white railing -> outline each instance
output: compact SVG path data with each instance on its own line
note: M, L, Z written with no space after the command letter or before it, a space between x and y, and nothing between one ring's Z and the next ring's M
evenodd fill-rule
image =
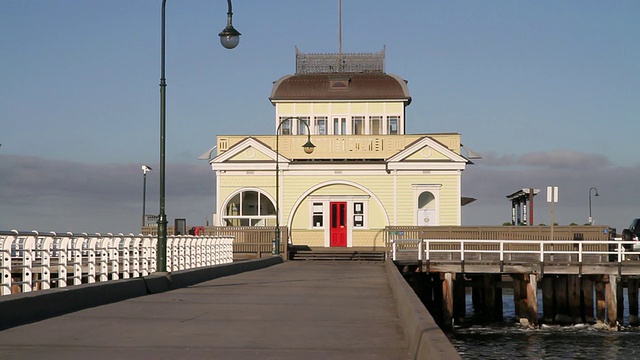
M633 241L561 240L505 240L437 239L396 239L392 241L391 254L393 261L399 260L402 253L410 253L414 259L429 261L433 260L438 254L446 254L446 260L455 260L463 262L468 259L476 259L483 260L488 260L486 255L493 254L493 259L502 262L512 260L516 255L525 254L534 255L539 262L543 263L552 259L554 255L566 255L575 256L576 262L583 262L586 255L607 256L614 256L614 262L622 262L628 259L630 255L640 256L640 243Z
M9 232L0 231L0 295L6 295L15 292L26 292L89 283L146 276L156 271L156 259L157 237L149 235L119 234L88 234L23 232L13 230ZM233 262L233 237L205 236L167 236L167 270L174 271L189 269Z

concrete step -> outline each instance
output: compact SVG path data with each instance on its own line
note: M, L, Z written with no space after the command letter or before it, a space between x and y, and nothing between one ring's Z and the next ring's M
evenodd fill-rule
M364 251L330 250L295 250L292 254L292 260L308 260L331 261L354 261L377 262L384 262L385 258L385 251Z

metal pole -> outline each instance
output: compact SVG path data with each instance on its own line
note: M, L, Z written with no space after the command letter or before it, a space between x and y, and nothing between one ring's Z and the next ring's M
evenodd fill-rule
M146 170L143 175L143 196L142 215L142 225L140 226L144 227L145 226L145 222L146 204Z
M310 140L311 131L307 121L298 117L288 117L279 121L278 125L276 129L276 155L275 178L276 213L276 224L275 235L274 248L272 252L273 255L280 255L281 232L279 220L280 216L279 193L279 135L280 129L283 123L290 120L295 119L301 120L300 122L306 125L307 131L308 140L306 145L310 144L313 148L313 144L311 144Z
M592 188L590 189L589 190L589 225L593 225L593 217L591 215L591 189L594 189Z
M592 211L591 198L592 190L595 190L595 196L599 196L597 189L598 188L592 187L589 190L589 224L592 225L593 225L594 221L593 222Z
M165 211L165 180L166 126L166 90L165 65L165 26L166 0L162 0L161 25L161 53L160 106L160 206L160 212L157 223L158 224L157 265L157 272L166 272L167 219ZM232 25L232 5L231 0L227 0L228 5L227 22L227 26L219 35L224 46L229 49L233 48L238 44L240 33L235 30ZM227 41L234 37L236 41ZM228 40L222 41L224 39Z
M160 91L161 98L160 103L160 175L160 214L157 222L158 226L157 261L157 266L158 272L166 272L166 255L167 233L167 218L165 212L165 171L166 117L166 89L165 66L165 18L166 0L162 0L161 30L161 68Z
M280 205L279 204L279 135L280 126L284 121L283 119L279 124L276 130L276 155L275 178L275 185L276 189L275 193L276 199L276 221L275 238L274 249L272 249L273 255L277 255L281 252L279 251L280 245L281 236L279 222Z

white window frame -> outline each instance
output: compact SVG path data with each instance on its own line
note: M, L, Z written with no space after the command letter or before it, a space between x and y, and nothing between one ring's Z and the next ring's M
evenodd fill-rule
M310 201L310 205L311 209L310 208L311 217L310 221L312 229L324 229L326 223L327 203L320 201ZM317 225L315 218L317 214L322 215L322 220L320 225ZM319 209L317 208L319 205Z
M397 115L390 115L386 117L386 130L387 134L392 135L398 135L402 134L400 128L400 121L401 117ZM396 128L395 133L392 133L391 128L392 119L396 121Z
M366 118L365 116L361 116L357 115L355 116L351 116L351 135L365 135L366 133L365 126L366 126L365 122ZM356 133L357 129L360 129L360 133ZM359 122L359 127L358 125Z
M418 210L420 210L419 205L419 198L421 194L425 192L429 192L433 194L435 203L435 211L437 215L437 224L440 224L441 207L440 206L440 193L442 188L442 184L412 184L413 190L414 204L413 209L414 207L414 225L418 227Z
M314 130L314 134L321 135L327 135L328 133L328 127L329 125L327 116L317 116L315 117L314 118L313 128ZM319 124L323 122L324 124L324 131L322 131L322 128Z
M347 122L348 117L343 115L335 115L331 117L331 123L330 125L331 135L347 135L349 130L348 127L349 126L348 121ZM341 126L339 126L339 130L337 133L336 130L336 122Z
M367 127L366 133L370 135L380 135L384 134L384 116L378 115L368 116L368 120L366 125ZM373 121L374 119L378 121L377 128L377 133L374 133L373 128L374 130Z
M366 195L355 195L353 196L309 196L307 200L309 205L308 222L307 230L318 230L323 229L328 233L330 230L329 215L330 202L346 202L347 212L348 244L351 240L351 230L369 230L369 203L370 197ZM323 219L323 226L319 227L316 227L313 221L314 209L314 203L322 203ZM362 203L363 226L355 227L354 218L355 215L354 210L355 203Z

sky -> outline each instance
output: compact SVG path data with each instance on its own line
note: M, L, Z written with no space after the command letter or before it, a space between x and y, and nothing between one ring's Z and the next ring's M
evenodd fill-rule
M462 195L478 199L462 209L462 225L498 225L510 221L511 205L506 196L524 187L541 189L534 202L534 224L551 223L551 206L546 201L546 186L559 187L553 218L560 225L587 223L591 206L595 224L613 226L619 231L640 215L640 42L640 2L636 0L594 1L429 0L423 1L342 0L342 52L376 52L386 48L385 72L406 78L412 99L406 114L407 133L458 132L464 145L482 156L463 172ZM161 0L0 0L0 230L137 233L140 229L144 180L141 164L150 165L146 187L147 213L158 213ZM295 48L307 53L337 53L339 44L338 0L233 0L233 25L242 35L237 49L225 50L216 35L226 26L226 0L168 0L166 26L167 129L166 206L170 225L175 218L187 218L187 226L206 225L215 209L215 176L208 163L197 158L213 146L217 135L273 135L274 106L268 100L274 80L295 72Z

